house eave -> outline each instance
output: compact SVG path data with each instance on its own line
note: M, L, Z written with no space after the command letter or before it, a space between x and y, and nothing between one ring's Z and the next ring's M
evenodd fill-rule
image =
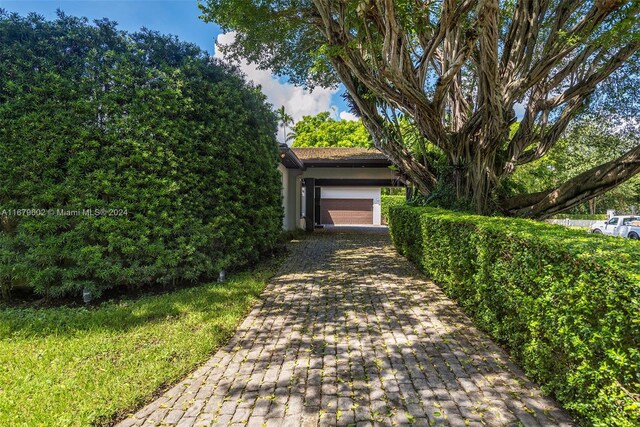
M355 157L347 158L325 158L327 159L317 158L301 159L296 155L295 151L285 144L280 144L280 161L286 168L304 170L308 168L387 168L393 166L392 162L385 158L359 158Z
M296 155L290 147L285 144L280 144L280 154L279 152L280 161L286 168L290 169L294 169L305 170L305 165Z
M393 166L390 161L382 159L349 159L345 160L305 160L303 164L307 167L316 167L337 168L341 167L346 168L371 167L377 168L375 167L383 168Z

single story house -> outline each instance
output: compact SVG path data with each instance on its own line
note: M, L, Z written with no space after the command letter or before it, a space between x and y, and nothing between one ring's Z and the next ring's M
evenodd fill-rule
M291 148L283 143L280 147L280 160L279 169L282 175L284 216L283 225L284 230L304 229L308 231L327 225L382 225L380 204L382 187L404 187L397 172L390 168L393 164L386 156L376 149L359 148Z

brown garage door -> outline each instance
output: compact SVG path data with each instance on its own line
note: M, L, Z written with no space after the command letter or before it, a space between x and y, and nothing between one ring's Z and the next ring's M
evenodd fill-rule
M344 224L373 224L373 199L321 199L320 205L321 209L321 224L333 224L337 225Z

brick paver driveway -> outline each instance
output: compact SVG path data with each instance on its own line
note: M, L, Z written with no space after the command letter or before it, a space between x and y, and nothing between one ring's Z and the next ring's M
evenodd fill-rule
M121 425L248 425L252 426L379 425L523 425L528 426L571 425L570 419L553 402L541 396L539 391L486 335L478 331L456 305L392 248L387 232L383 231L323 232L291 245L291 254L283 265L279 274L265 290L262 299L242 324L229 344L188 378L127 420Z

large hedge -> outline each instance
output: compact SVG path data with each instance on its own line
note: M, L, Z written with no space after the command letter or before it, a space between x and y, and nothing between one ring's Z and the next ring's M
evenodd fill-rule
M220 269L237 267L253 261L273 246L281 227L281 186L277 168L276 119L260 90L246 83L237 72L214 61L195 46L147 30L132 35L117 30L115 24L104 20L91 25L85 20L61 15L53 22L34 15L26 18L0 13L0 131L0 282L4 291L15 285L30 286L38 294L49 296L77 295L86 287L96 295L114 287L186 282L214 276ZM62 211L77 211L73 216Z
M533 221L476 216L435 209L403 206L390 208L390 227L392 238L398 250L416 263L468 312L480 326L508 347L530 377L539 383L587 425L610 426L640 426L640 257L640 244L630 240L593 235Z
M392 206L402 205L406 203L406 195L381 195L381 215L383 223L388 223L389 219L389 211Z

